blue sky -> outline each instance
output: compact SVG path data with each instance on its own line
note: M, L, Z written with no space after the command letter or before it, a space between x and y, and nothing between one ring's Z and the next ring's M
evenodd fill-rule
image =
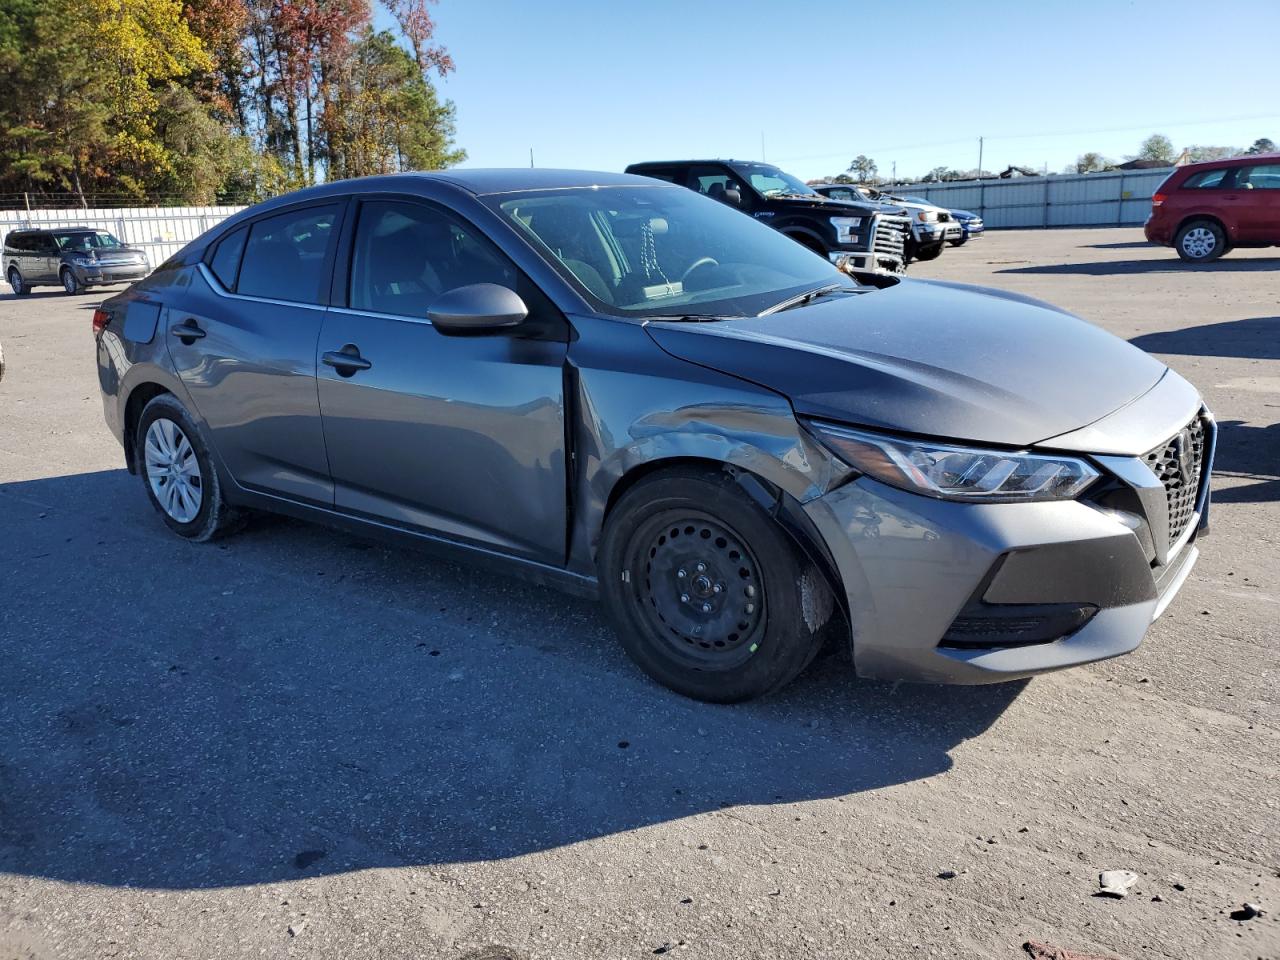
M752 159L764 157L805 178L837 173L859 152L873 157L884 175L896 159L900 176L938 166L976 167L979 135L987 136L983 167L998 170L1013 162L1057 171L1087 149L1121 159L1150 132L1165 132L1179 148L1191 143L1245 145L1264 135L1280 143L1280 80L1276 79L1280 0L1077 2L848 2L653 0L641 3L576 0L443 0L434 8L439 38L455 57L459 69L439 87L457 106L457 141L469 154L468 166L528 165L531 146L538 165L617 170L636 160L716 156Z

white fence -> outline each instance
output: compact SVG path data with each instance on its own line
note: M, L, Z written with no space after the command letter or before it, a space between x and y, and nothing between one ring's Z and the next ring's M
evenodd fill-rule
M967 210L980 214L987 227L1002 228L1140 225L1151 211L1150 199L1155 190L1174 168L1036 177L1022 177L1005 180L962 181L900 185L888 189L895 195L921 196L942 207Z
M55 228L77 226L87 226L108 231L124 242L144 249L152 266L157 266L187 243L218 223L243 209L243 206L207 206L203 207L167 207L7 210L0 210L0 244L10 231L31 228Z

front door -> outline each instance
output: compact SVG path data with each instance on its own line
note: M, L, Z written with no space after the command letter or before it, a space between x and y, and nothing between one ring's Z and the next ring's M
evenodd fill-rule
M331 507L333 498L316 389L316 346L324 320L333 256L345 201L294 208L253 222L221 239L186 290L173 300L164 332L171 357L199 417L203 419L229 472L244 488Z
M344 306L329 308L318 347L319 396L336 505L344 510L550 563L563 564L566 550L566 463L563 378L567 325L506 256L469 225L439 207L421 201L378 199L361 203L350 245L348 280ZM462 337L441 335L425 317L431 301L448 290L481 281L511 286L526 300L533 323L506 335Z

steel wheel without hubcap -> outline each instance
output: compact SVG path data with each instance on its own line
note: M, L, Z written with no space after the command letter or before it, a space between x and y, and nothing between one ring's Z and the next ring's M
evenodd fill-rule
M765 624L765 596L759 563L737 533L705 514L671 510L649 520L632 540L634 554L629 567L637 578L633 597L640 615L676 656L699 669L716 670L732 668L750 657L757 649Z
M1197 259L1202 259L1212 255L1217 245L1217 237L1207 228L1202 226L1190 229L1184 235L1181 242L1183 251L1190 257Z
M203 480L194 449L180 426L168 418L158 418L148 428L145 439L145 466L148 482L157 502L169 517L180 523L191 523L199 513L203 500Z

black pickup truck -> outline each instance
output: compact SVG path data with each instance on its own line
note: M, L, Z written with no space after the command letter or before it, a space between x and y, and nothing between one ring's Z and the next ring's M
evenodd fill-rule
M837 201L822 196L797 178L772 165L763 162L726 160L688 160L634 163L625 172L679 184L733 206L775 228L804 245L856 274L899 274L905 269L904 248L911 222L901 209L884 204Z

